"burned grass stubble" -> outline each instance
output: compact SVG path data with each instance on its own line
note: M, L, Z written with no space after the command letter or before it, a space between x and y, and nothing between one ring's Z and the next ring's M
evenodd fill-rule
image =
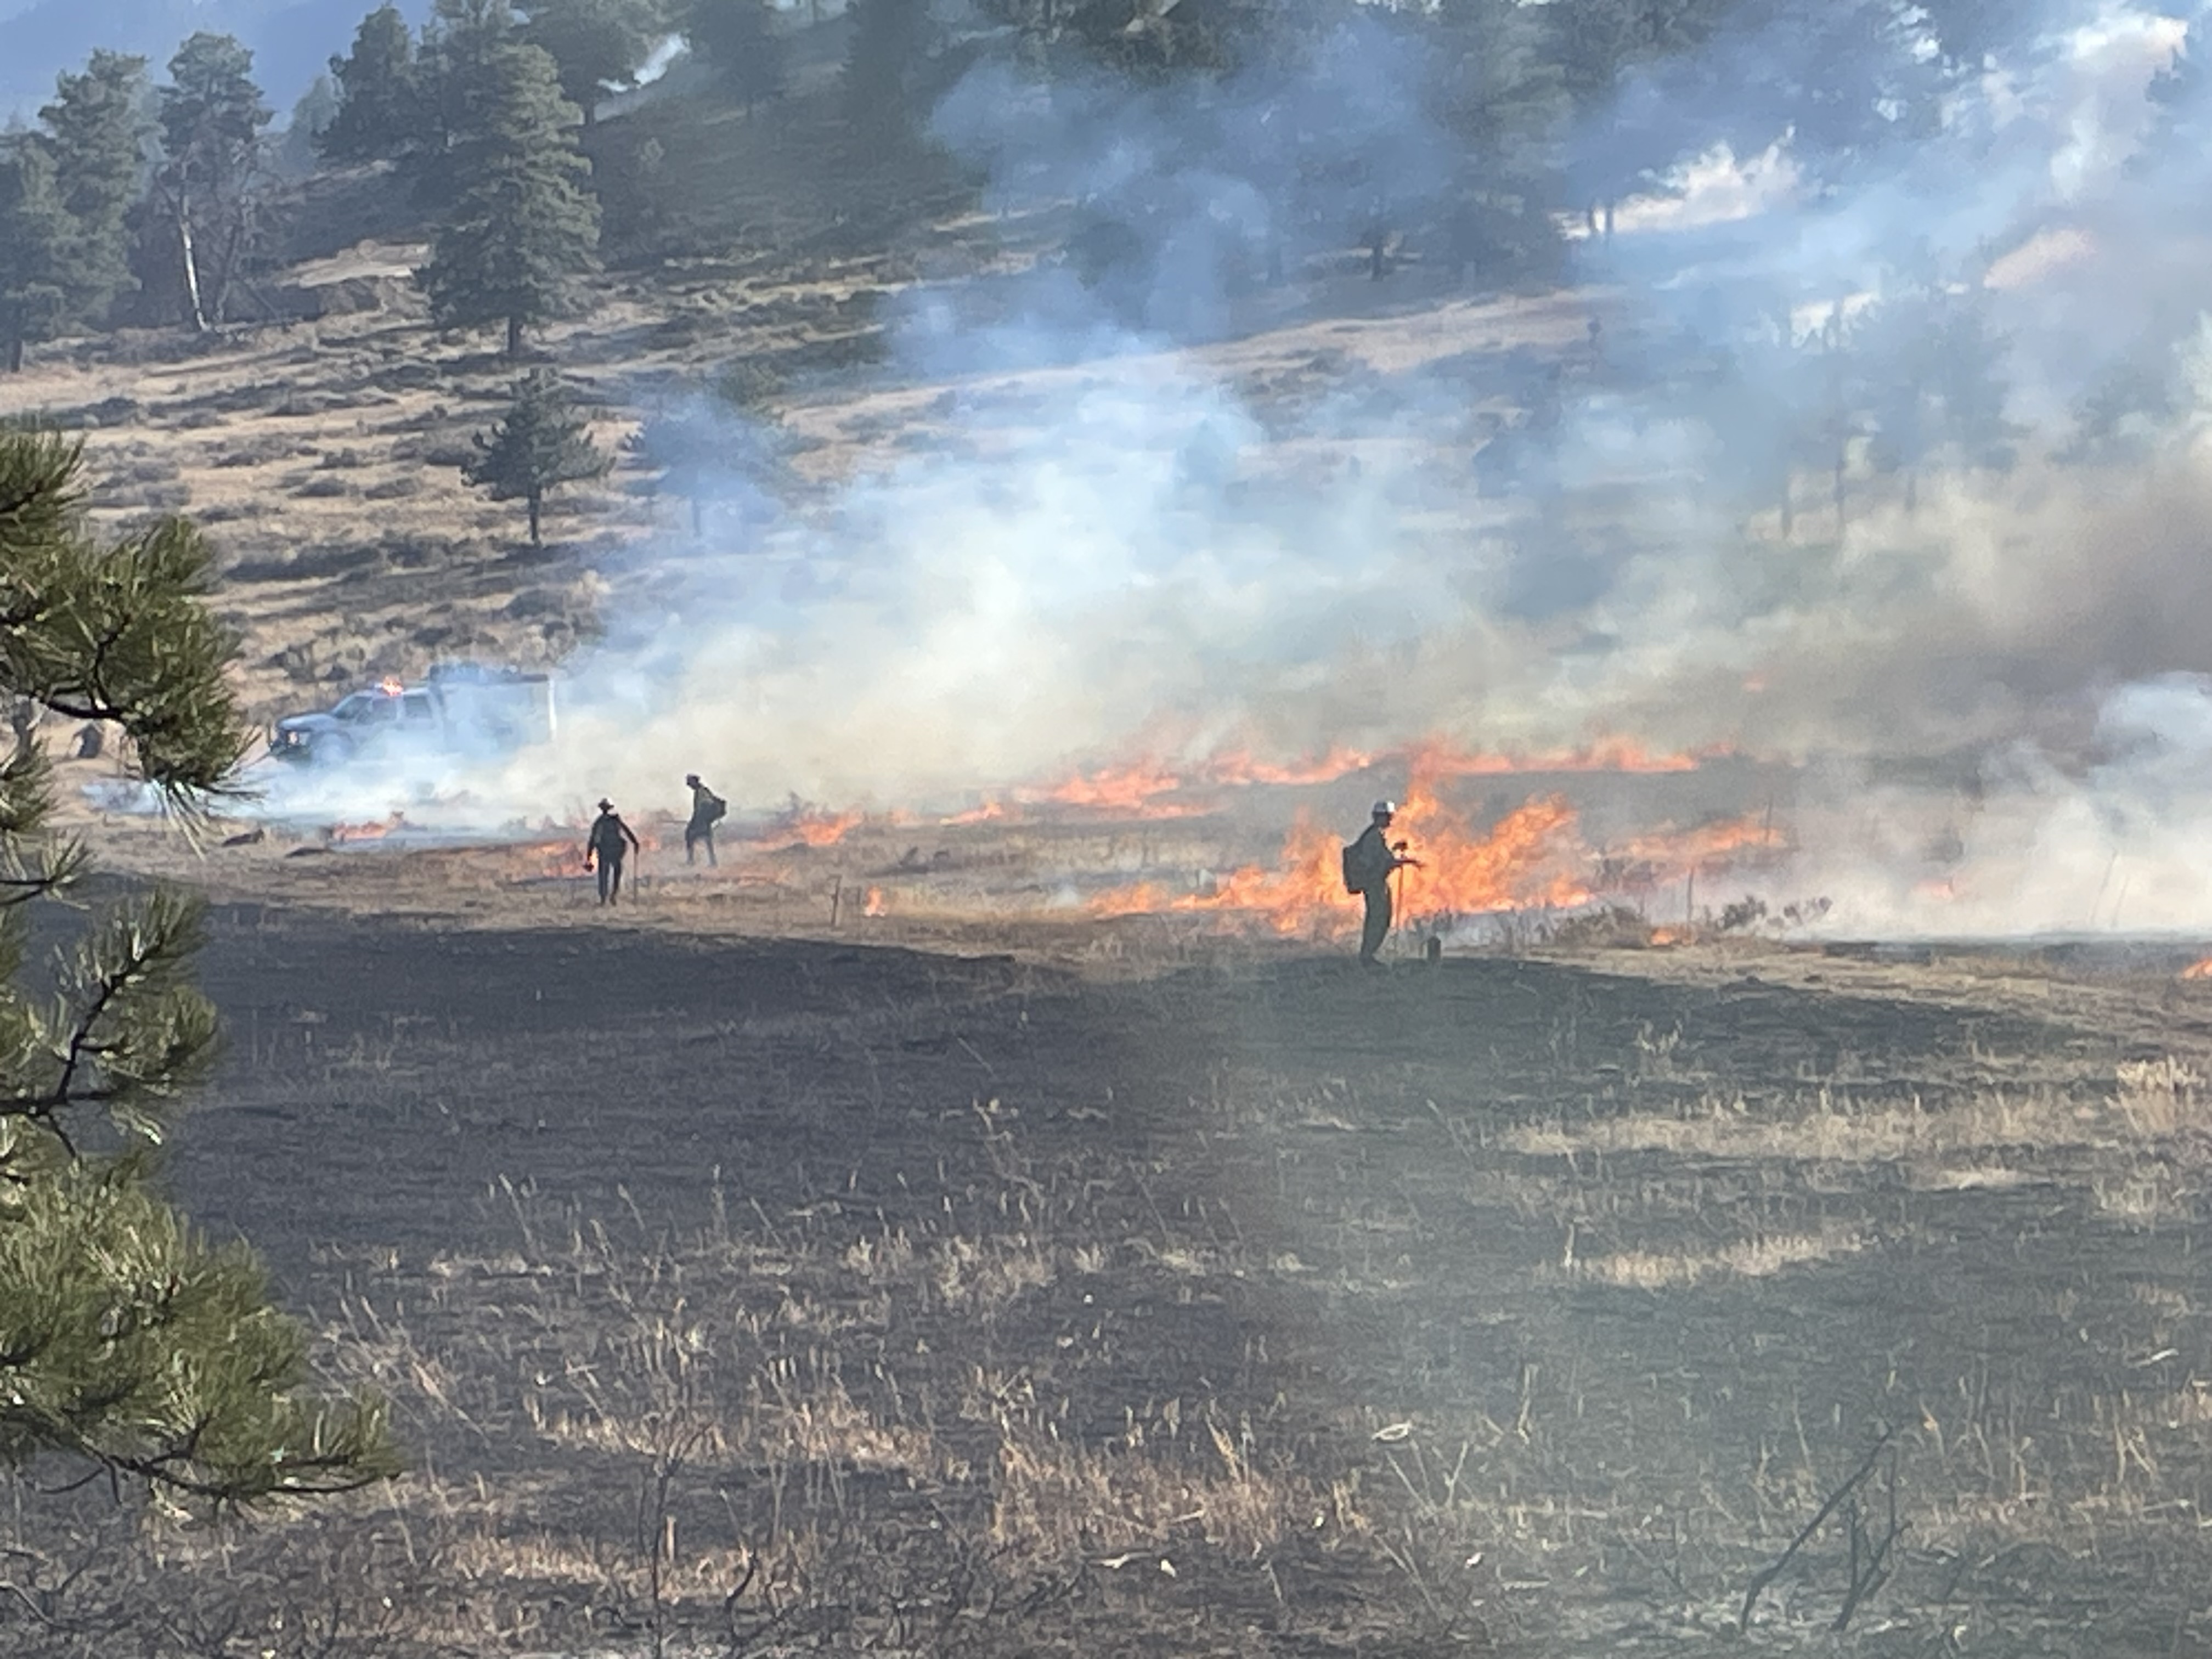
M392 1492L298 1521L197 1527L17 1489L3 1626L14 1651L323 1654L1694 1652L1732 1626L1743 1593L1885 1429L1897 1431L1900 1540L1843 1640L1861 1653L2141 1654L2202 1651L2212 1406L2202 1243L2201 1059L1893 976L1843 989L1494 958L1359 980L1335 962L1299 960L1101 982L1007 959L583 929L455 933L267 907L220 923L206 977L232 1021L234 1058L175 1154L179 1188L204 1224L247 1231L324 1334L326 1364L392 1392L419 1467ZM1815 1535L1764 1594L1747 1639L1773 1652L1826 1642L1850 1571L1841 1525Z

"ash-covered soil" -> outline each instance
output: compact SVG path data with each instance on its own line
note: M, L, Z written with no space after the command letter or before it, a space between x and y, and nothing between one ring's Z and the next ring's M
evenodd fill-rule
M2202 1129L2211 994L2167 980L1975 957L1902 964L1776 949L1409 962L1371 976L1309 950L1106 963L1018 932L927 950L579 916L455 928L295 903L222 903L203 974L233 1034L225 1070L172 1155L177 1189L204 1225L253 1239L333 1374L388 1390L418 1468L395 1488L301 1521L172 1533L56 1602L186 1652L160 1630L231 1631L281 1654L1004 1653L1702 1653L1732 1638L1747 1590L1887 1431L1889 1449L1759 1597L1740 1647L1765 1653L2146 1655L2203 1651L2212 1420ZM91 1652L89 1634L14 1618L28 1651ZM94 1505L70 1521L89 1539L122 1523Z

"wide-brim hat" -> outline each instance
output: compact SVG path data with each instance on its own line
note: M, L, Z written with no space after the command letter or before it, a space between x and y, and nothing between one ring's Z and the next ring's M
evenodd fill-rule
M610 799L603 799L598 802L598 809L602 811L611 811L613 808L613 804Z

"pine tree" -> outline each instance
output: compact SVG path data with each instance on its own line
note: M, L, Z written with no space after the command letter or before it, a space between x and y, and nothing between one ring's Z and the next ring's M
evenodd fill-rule
M82 73L58 76L56 99L40 110L41 141L53 162L56 184L70 228L67 275L70 320L91 324L103 319L115 298L131 286L128 218L141 191L145 59L95 50Z
M397 7L387 3L362 18L349 55L330 58L331 70L341 88L337 116L317 137L317 149L325 159L337 162L396 161L424 142L425 100L422 71L409 27Z
M184 322L201 331L223 320L228 292L250 247L260 179L262 133L273 115L251 76L252 53L232 36L202 32L189 37L169 63L170 82L159 89L158 119L166 164L155 178L167 216L174 229Z
M68 264L72 225L62 204L52 163L43 148L26 136L0 142L0 358L9 373L21 371L26 343L51 338L68 315Z
M337 118L342 104L337 84L329 74L318 74L294 106L281 138L274 149L274 165L280 174L296 179L313 173L321 157L320 140Z
M491 44L467 72L468 81L452 88L475 124L459 132L446 161L455 204L436 236L422 278L438 321L448 328L504 321L507 356L520 354L523 327L553 314L566 299L574 277L595 267L599 222L599 204L583 186L591 165L576 147L577 110L561 96L552 58L541 48L510 40Z
M636 75L658 42L663 23L656 0L526 0L524 38L545 50L556 62L562 94L580 109L586 127L594 125L597 104L610 92L635 85Z
M719 418L702 402L678 408L666 409L648 416L628 446L647 468L659 474L653 487L657 492L678 496L688 504L693 537L703 535L704 506L746 471L766 465L769 459L745 425L728 418Z
M499 61L520 42L520 25L508 0L434 0L432 17L423 26L417 69L424 106L422 141L407 156L416 200L431 216L441 219L451 212L461 192L455 166L457 155L483 143L494 112L492 93L500 78Z
M510 408L493 432L475 437L478 453L462 466L464 476L472 485L487 488L495 500L522 500L526 502L531 545L540 545L541 510L545 492L559 485L599 477L610 470L613 462L590 441L586 422L574 412L557 375L538 369L514 384Z
M51 772L40 751L25 740L0 761L0 1464L60 1454L207 1500L231 1502L356 1488L396 1470L380 1404L368 1399L333 1404L307 1396L306 1333L270 1305L264 1273L244 1247L211 1247L154 1189L149 1156L176 1116L180 1093L209 1070L217 1035L216 1012L188 981L202 918L196 902L167 890L121 903L64 950L46 987L20 982L33 908L75 886L88 867L83 848L52 834ZM0 431L0 690L74 717L119 722L146 779L185 808L224 787L244 749L236 707L223 671L235 647L205 603L212 562L192 527L173 519L112 548L93 544L82 532L79 447L55 435Z
M784 43L770 27L767 5L761 0L691 0L684 22L684 33L693 53L710 66L725 88L750 112L758 104L779 98L784 88L786 69Z

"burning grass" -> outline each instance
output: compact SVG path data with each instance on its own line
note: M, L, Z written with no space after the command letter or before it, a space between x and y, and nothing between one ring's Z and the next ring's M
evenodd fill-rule
M1582 838L1577 812L1562 795L1534 796L1483 830L1443 792L1449 778L1482 774L1466 757L1431 749L1415 753L1413 775L1390 831L1419 862L1397 877L1398 920L1420 929L1449 925L1459 919L1514 912L1567 910L1594 904L1606 891L1642 891L1700 872L1723 876L1747 854L1770 858L1778 845L1771 818L1740 818L1638 836L1601 857ZM1259 924L1282 936L1315 938L1346 934L1358 926L1358 913L1343 888L1338 836L1301 814L1274 868L1246 864L1215 878L1200 892L1177 892L1159 881L1132 884L1091 896L1088 913L1103 918L1170 912L1206 913Z

